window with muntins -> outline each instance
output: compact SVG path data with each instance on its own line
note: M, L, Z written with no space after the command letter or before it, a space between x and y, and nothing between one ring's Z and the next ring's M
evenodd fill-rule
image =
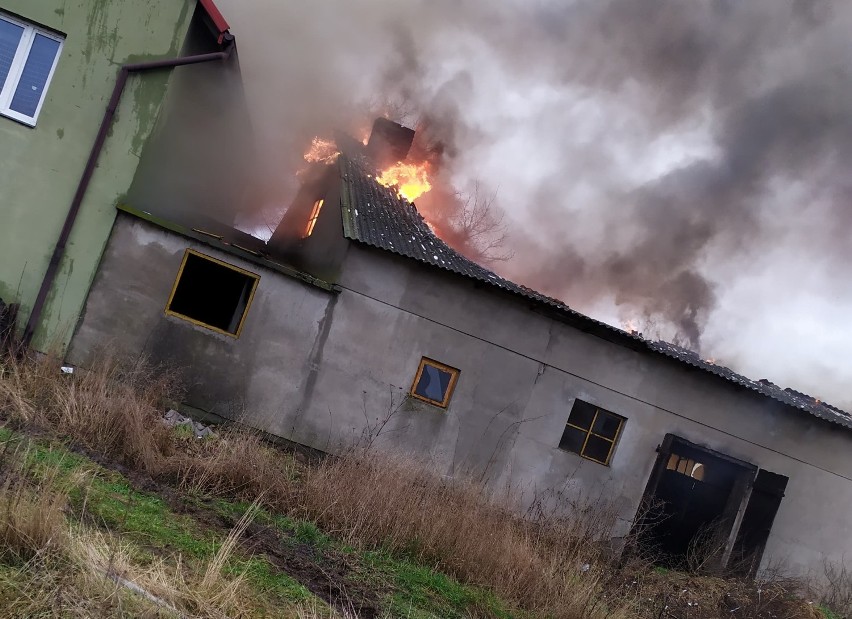
M0 114L34 127L44 101L47 89L54 73L64 40L62 36L45 30L14 17L0 13Z
M459 375L459 370L430 359L423 357L421 361L410 392L413 397L443 408L447 408Z
M166 313L229 336L238 337L241 331L260 276L192 250L187 249L166 308Z
M559 444L559 448L578 454L582 457L605 465L609 465L616 443L626 419L615 414L580 400L575 400L564 431Z

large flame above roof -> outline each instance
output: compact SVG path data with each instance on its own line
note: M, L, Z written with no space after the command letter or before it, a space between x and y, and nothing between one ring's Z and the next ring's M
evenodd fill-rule
M377 182L387 187L394 187L400 196L412 202L425 193L431 190L432 186L429 179L429 166L428 162L414 163L407 163L400 162L382 171L376 178Z

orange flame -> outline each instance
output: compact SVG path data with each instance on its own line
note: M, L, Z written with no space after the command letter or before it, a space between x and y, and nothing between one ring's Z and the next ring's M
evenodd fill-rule
M328 140L318 137L314 137L308 150L304 155L304 159L310 163L331 163L339 153L336 143L332 140Z
M381 184L387 187L395 187L399 195L411 202L430 190L431 186L428 176L428 164L424 162L418 164L400 162L382 171L376 180Z
M622 328L626 331L632 334L639 334L637 323L632 319L630 319L622 323Z

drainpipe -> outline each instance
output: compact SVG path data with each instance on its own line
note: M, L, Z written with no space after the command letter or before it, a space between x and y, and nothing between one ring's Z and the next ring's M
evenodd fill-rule
M64 222L23 334L23 346L28 349L42 315L47 296L55 281L61 260L84 197L90 182L130 74L222 60L227 60L235 47L234 36L227 32L223 34L224 47L222 51L210 53L124 65L120 68L114 88L99 129Z

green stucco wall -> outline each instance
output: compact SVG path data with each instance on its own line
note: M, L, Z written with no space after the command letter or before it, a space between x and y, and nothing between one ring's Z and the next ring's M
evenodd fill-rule
M26 322L113 88L118 69L122 64L179 55L195 6L194 0L0 0L0 10L63 33L66 39L36 127L30 128L0 115L0 153L4 154L0 168L0 299L21 303L19 326ZM51 347L64 349L72 332L115 218L115 205L129 189L144 143L155 123L170 75L164 71L131 77L73 231L55 285L51 291L33 344L39 351Z

